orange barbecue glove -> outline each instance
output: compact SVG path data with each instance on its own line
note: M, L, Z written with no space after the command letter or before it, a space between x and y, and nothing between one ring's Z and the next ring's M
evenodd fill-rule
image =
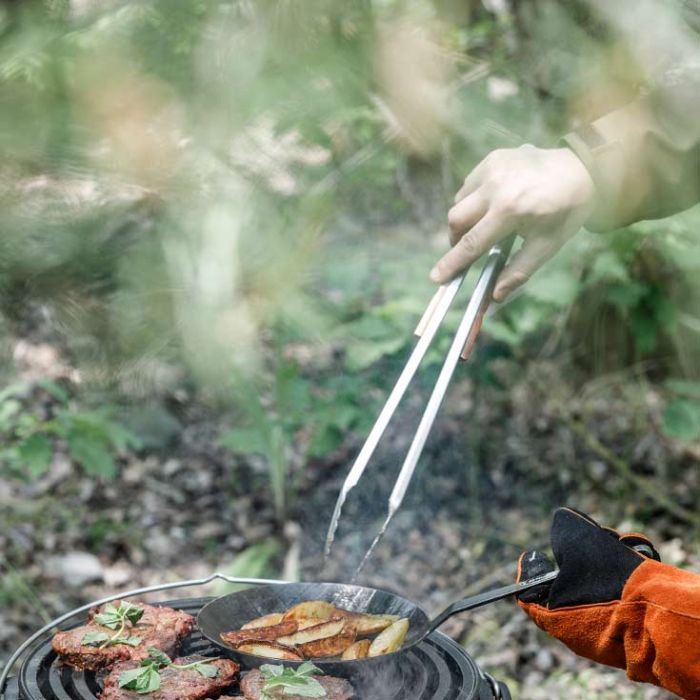
M552 549L561 572L554 581L523 593L519 598L519 604L537 625L580 655L601 663L625 669L630 679L656 684L687 699L700 699L700 576L662 563L651 542L641 534L622 534L603 528L584 514L564 508L556 511L551 532ZM553 564L540 552L527 552L520 556L517 580L525 580L553 570Z

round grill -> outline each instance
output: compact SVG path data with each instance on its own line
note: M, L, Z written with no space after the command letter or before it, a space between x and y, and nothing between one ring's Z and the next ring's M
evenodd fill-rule
M485 690L488 686L483 679L476 665L460 646L442 634L436 633L405 656L406 660L391 678L386 676L368 681L360 688L354 683L359 698L377 700L404 700L409 697L418 700L474 700L494 696ZM101 689L99 678L94 672L73 670L60 664L48 640L33 647L22 666L18 678L9 681L4 700L95 700ZM184 643L181 650L181 655L198 654L215 656L219 651L195 629ZM195 615L208 598L169 601L161 603ZM238 690L234 686L228 694L237 696Z

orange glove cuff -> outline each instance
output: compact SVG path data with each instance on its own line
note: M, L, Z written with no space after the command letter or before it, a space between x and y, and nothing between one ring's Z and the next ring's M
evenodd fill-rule
M659 685L685 698L700 698L700 576L651 560L646 560L632 573L623 590L621 600L603 603L564 607L551 610L539 604L520 602L521 606L539 627L563 642L577 654L607 665L625 669L631 679Z

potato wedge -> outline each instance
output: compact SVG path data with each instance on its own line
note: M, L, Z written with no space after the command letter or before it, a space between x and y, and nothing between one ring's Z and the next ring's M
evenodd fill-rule
M269 627L278 625L283 621L284 613L273 613L254 619L242 626L242 630L255 629L263 627Z
M333 636L303 644L298 647L301 654L306 658L310 659L337 656L345 652L346 649L354 643L356 636L355 630L351 628Z
M299 631L295 630L290 634L276 638L277 642L289 646L294 646L301 645L335 636L343 632L348 624L347 620L341 619L336 620L320 621L320 623ZM297 625L296 621L288 619L287 624Z
M236 649L241 652L269 658L290 661L302 661L305 659L298 650L273 642L265 641L267 642L250 642L239 645Z
M234 647L236 647L247 642L256 641L274 641L286 635L292 635L298 630L298 623L294 620L286 620L277 625L247 629L243 629L222 633L221 637L224 642Z
M284 620L295 619L303 619L314 618L324 620L334 617L337 610L332 604L324 601L305 601L294 606L285 612L283 618Z
M360 640L354 643L344 651L341 657L343 661L362 659L367 657L371 643L367 638L363 640Z
M304 630L319 625L325 621L318 618L303 618L301 619L295 620L298 625L298 631ZM330 619L339 619L334 616L334 617Z
M399 616L354 613L343 610L339 611L341 616L351 621L359 636L370 635L376 634L386 629L394 623L399 620Z
M372 642L368 654L369 658L379 656L397 651L402 645L405 639L409 629L409 623L408 619L400 619L382 632Z

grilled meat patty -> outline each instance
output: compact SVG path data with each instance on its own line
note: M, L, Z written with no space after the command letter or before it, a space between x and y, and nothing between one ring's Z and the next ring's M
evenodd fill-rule
M354 690L348 681L338 678L323 676L313 676L323 687L326 693L325 700L349 700L354 697ZM265 680L262 674L259 670L253 670L246 674L241 683L241 690L246 700L260 700L262 697L262 691L265 684ZM284 689L279 688L274 690L270 694L275 698L279 698L285 700L306 700L305 696L297 695L290 695L284 692Z
M178 670L170 666L160 669L160 688L152 693L140 694L132 690L127 690L119 687L119 677L121 673L138 667L139 661L127 661L115 665L104 680L103 692L99 696L101 700L203 700L207 698L216 698L236 680L239 665L229 659L219 659L206 664L218 668L218 675L212 678L206 678L194 669ZM179 665L186 665L206 658L199 656L176 658L173 663Z
M156 607L139 603L132 603L138 607L143 608L144 614L136 625L127 624L123 636L140 637L141 641L138 645L114 644L99 649L99 645L87 646L81 643L88 632L103 632L112 637L116 631L98 624L94 620L94 616L103 610L104 606L90 611L88 624L56 634L52 641L52 647L65 663L77 669L95 670L110 666L120 661L139 660L148 657L148 647L155 647L172 657L182 641L190 632L193 626L193 617L183 612L164 607ZM117 601L111 604L118 608L121 601Z

